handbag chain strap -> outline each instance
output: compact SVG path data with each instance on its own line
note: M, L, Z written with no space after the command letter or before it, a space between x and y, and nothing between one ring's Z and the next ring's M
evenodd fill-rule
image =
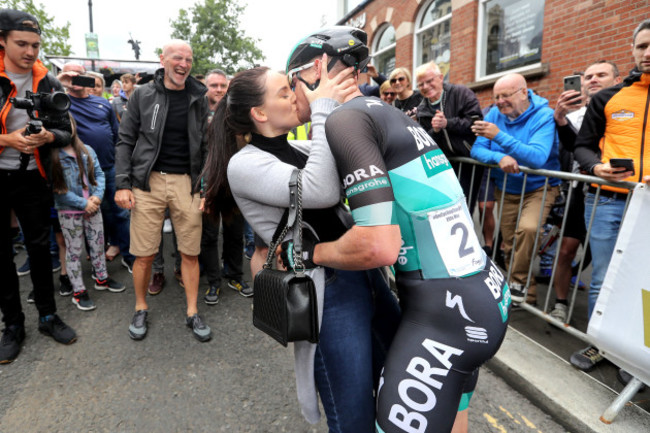
M279 234L277 229L269 248L266 261L262 268L268 269L272 268L272 263L276 248L282 241L290 229L296 224L294 232L294 246L293 250L294 268L294 272L299 276L304 276L304 265L302 259L302 170L295 169L292 174L289 182L290 196L290 204L286 214L288 214L287 223Z

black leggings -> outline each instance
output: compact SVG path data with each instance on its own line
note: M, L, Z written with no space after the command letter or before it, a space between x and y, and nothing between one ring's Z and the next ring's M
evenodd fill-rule
M497 352L505 336L510 308L510 294L503 275L489 259L486 267L480 272L467 278L422 280L397 278L403 314L401 323L392 343L380 382L377 405L377 431L387 433L410 432L448 432L452 429L462 394L472 392L476 383L477 369Z

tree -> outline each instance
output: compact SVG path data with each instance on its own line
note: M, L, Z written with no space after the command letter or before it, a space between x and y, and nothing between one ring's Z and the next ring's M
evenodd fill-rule
M41 31L41 42L40 57L44 61L44 55L69 56L71 53L71 46L68 42L70 39L69 30L70 24L68 21L63 27L58 27L53 24L53 18L48 15L45 8L42 4L35 5L33 0L6 0L7 4L2 7L5 8L20 10L34 15L38 20Z
M244 32L238 28L239 18L244 8L232 0L203 0L202 4L197 2L188 10L180 10L177 20L170 22L173 29L171 38L188 41L192 48L194 57L193 72L197 74L204 74L210 70L216 68L223 69L227 74L232 74L245 67L252 67L256 61L264 60L262 53L256 46L258 40L245 36Z

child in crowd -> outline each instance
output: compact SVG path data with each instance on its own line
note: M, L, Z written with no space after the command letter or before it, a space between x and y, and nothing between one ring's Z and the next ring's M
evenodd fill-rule
M108 277L104 252L104 241L103 222L100 209L105 187L105 178L93 149L81 142L77 135L76 124L71 116L72 130L71 143L66 147L52 150L52 178L55 206L58 211L58 216L66 246L66 261L69 277L74 291L72 301L80 310L92 310L96 308L83 283L80 259L85 237L89 250L94 273L95 286L97 290L108 290L112 292L122 292L126 287Z

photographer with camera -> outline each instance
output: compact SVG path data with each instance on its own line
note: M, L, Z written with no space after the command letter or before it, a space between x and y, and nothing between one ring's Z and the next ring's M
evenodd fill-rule
M20 222L25 238L25 245L30 257L35 303L39 316L38 330L64 344L76 342L76 333L61 320L56 313L52 267L49 249L51 193L49 182L51 164L50 148L66 146L70 140L70 125L65 107L69 104L62 93L62 86L47 70L38 58L41 40L39 24L34 16L17 10L1 9L0 17L0 216L5 223L0 224L0 308L5 326L0 341L0 364L12 362L18 355L25 336L25 319L20 300L19 283L12 254L9 216L13 208Z

